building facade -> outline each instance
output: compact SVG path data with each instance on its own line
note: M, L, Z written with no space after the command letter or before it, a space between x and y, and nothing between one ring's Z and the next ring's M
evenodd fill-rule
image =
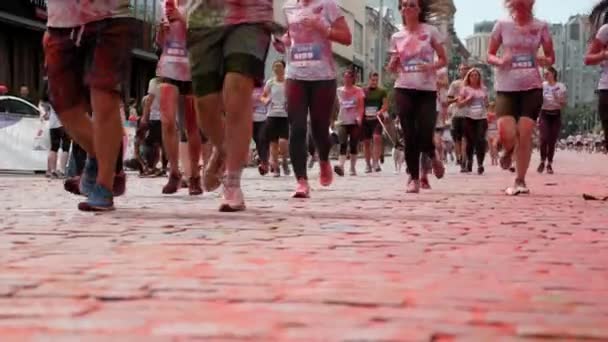
M389 11L385 10L382 24L382 37L380 37L380 13L378 8L367 6L366 8L365 51L365 68L366 72L365 79L367 81L369 74L373 72L377 72L383 75L382 84L390 82L390 76L381 72L388 60L388 50L391 36L398 30Z
M8 0L0 2L0 83L8 86L11 94L16 94L22 85L28 86L34 100L38 100L39 93L44 75L44 54L42 46L42 37L46 27L46 0ZM153 45L155 9L156 0L131 0L133 12L137 19L138 37L135 48L132 52L132 70L128 83L129 93L124 95L128 97L141 98L147 89L147 81L154 75L157 56L153 53Z

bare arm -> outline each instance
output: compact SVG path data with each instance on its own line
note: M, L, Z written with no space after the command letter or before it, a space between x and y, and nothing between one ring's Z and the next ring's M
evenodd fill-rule
M594 38L589 45L587 52L584 59L584 63L587 65L597 65L608 59L607 51L604 49L604 45L598 39Z
M343 45L350 46L352 43L352 36L350 30L344 17L341 17L335 21L329 29L327 35L329 40L335 42L339 43Z

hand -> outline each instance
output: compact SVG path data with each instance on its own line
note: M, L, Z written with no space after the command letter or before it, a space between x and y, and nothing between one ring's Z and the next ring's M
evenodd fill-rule
M175 21L181 21L185 22L185 20L184 18L176 7L167 7L165 11L165 14L167 18L170 22Z
M498 65L498 66L503 67L507 67L511 65L513 60L511 52L508 50L504 50L501 58L499 58Z
M387 69L391 72L398 72L400 65L400 59L397 55L393 55L390 60L388 64Z
M548 67L552 65L552 61L548 58L544 56L537 56L536 59L537 64L542 67Z

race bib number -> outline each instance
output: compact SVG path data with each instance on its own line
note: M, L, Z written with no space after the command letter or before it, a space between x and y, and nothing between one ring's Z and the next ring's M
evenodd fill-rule
M421 67L424 63L425 62L417 59L410 59L412 60L408 60L404 61L403 66L403 71L406 73L415 73L422 72L422 68Z
M536 63L535 62L535 57L531 55L515 55L517 56L513 56L512 64L512 68L515 69L525 69L534 68Z
M368 117L376 117L378 110L378 108L376 107L370 106L365 108L365 115Z
M186 48L186 44L183 42L179 42L171 41L166 43L164 48L165 60L169 62L182 63L188 63L188 53Z
M321 63L321 46L318 44L297 44L292 47L291 52L291 61L295 66L304 67L315 66Z
M356 100L352 99L354 100L344 100L340 102L341 107L345 109L351 109L356 107Z

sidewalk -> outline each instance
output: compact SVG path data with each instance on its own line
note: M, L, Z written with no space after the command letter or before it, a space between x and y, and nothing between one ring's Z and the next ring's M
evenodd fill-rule
M219 214L216 193L190 199L185 191L175 196L160 196L163 180L128 178L128 196L117 200L118 212L96 215L76 211L77 198L63 192L60 182L40 178L0 176L0 335L2 341L160 341L198 338L202 341L512 341L552 338L565 341L608 340L608 202L584 202L582 192L608 196L608 156L559 152L554 176L531 174L528 182L533 195L513 198L502 195L502 189L511 184L513 176L490 166L486 176L460 175L452 165L443 181L431 180L434 190L418 195L405 195L405 175L396 176L389 172L336 179L333 187L321 190L314 170L312 200L306 201L289 199L294 183L293 178L261 178L253 168L246 171L244 183L249 211L238 214Z

